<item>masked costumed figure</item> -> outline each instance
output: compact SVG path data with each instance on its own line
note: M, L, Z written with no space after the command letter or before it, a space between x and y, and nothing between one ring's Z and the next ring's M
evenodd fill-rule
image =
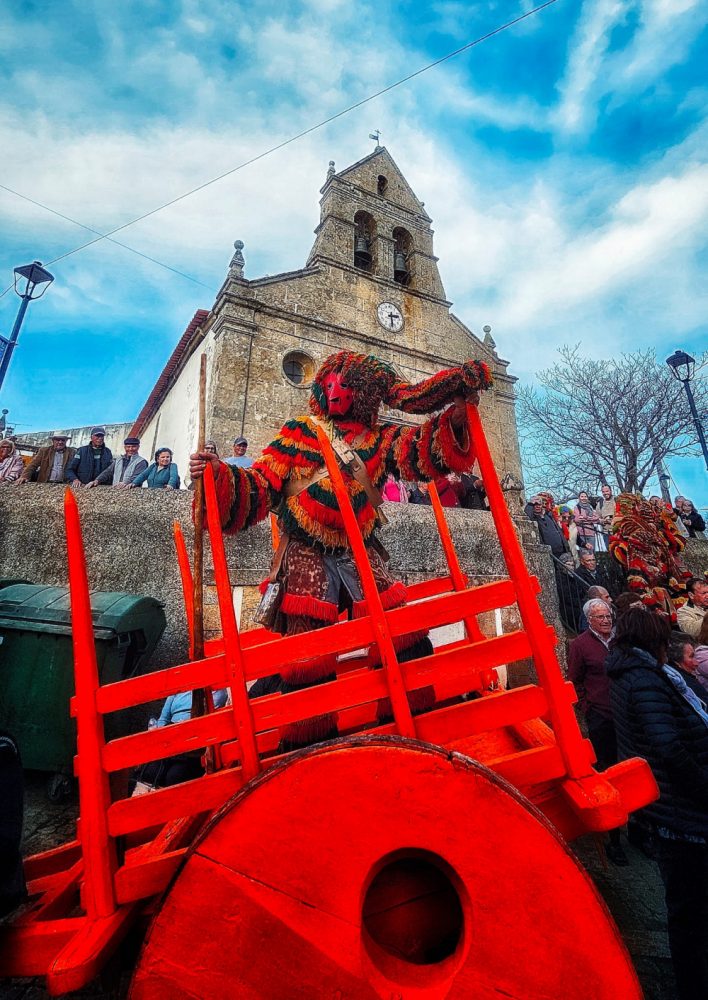
M378 492L390 473L398 480L429 481L450 472L463 473L471 468L475 458L469 442L462 399L492 385L491 373L484 363L472 361L437 374L418 384L403 383L392 367L374 357L343 351L328 358L318 371L312 386L309 414L290 419L250 468L231 467L212 459L222 528L227 535L236 533L277 512L282 535L271 578L276 575L283 591L275 628L284 635L303 633L335 622L345 608L353 618L367 614L363 593L332 484L328 477L317 434L318 425L326 431L337 454L355 453L360 472L352 476L353 466L342 464L343 477L366 545L376 584L385 610L406 602L406 588L387 569L386 554L376 536ZM256 682L250 693L252 697L276 691L286 692L335 679L335 658L305 656L276 675ZM337 735L335 716L327 715L294 724L283 733L282 748L286 749ZM396 651L401 662L433 652L425 631L395 638ZM417 427L384 426L377 422L381 403L410 414L436 414ZM433 706L432 688L410 694L412 711L421 711ZM192 474L201 474L206 456L192 456ZM378 708L379 721L389 716L391 707L382 701Z
M610 551L626 572L628 589L639 592L645 605L664 611L675 621L675 608L686 602L685 584L690 575L681 565L679 557L685 545L685 540L678 529L676 517L671 508L659 501L650 501L638 494L623 493L616 498L616 511L610 541Z

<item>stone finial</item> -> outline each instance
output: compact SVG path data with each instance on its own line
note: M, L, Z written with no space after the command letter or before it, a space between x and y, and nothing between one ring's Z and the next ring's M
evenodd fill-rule
M491 326L485 325L483 328L484 336L483 343L492 350L496 350L496 344L491 334Z
M335 161L330 159L328 167L327 176L328 179L335 175Z
M242 251L244 247L244 243L240 240L236 240L234 243L234 253L229 266L233 277L242 278L245 264L245 260Z

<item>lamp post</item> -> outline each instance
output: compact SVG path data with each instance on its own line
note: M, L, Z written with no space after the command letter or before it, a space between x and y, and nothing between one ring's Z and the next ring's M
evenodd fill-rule
M9 338L0 335L0 390L1 390L28 306L30 301L41 298L55 277L42 266L40 262L35 261L31 264L14 268L14 280L15 290L22 300ZM24 289L20 286L19 282L24 282ZM34 294L37 289L41 289L38 293Z
M705 463L708 471L708 447L703 428L694 400L690 385L695 373L695 359L684 351L676 350L666 361L676 379L683 384L688 398L689 405L699 440Z

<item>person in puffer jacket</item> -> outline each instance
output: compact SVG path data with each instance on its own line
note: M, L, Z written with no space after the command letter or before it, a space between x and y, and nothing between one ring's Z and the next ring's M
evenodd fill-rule
M665 663L671 633L669 618L640 608L631 608L618 619L614 645L605 664L610 681L610 701L615 724L620 759L636 756L644 757L652 768L660 790L659 798L643 810L656 829L661 877L664 883L670 948L680 1000L704 1000L708 995L708 710L705 704L686 684L677 671Z

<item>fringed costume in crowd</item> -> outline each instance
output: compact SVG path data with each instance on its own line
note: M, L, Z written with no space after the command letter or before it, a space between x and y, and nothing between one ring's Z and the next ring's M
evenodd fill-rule
M623 493L616 498L616 512L609 545L611 552L627 573L627 583L630 590L638 592L647 606L665 611L675 620L675 609L686 602L685 584L691 575L681 565L679 557L685 545L685 540L678 530L675 513L666 505L647 500L639 494Z
M418 384L403 383L390 366L376 358L343 351L326 359L313 381L309 414L289 420L250 469L220 465L216 486L223 532L233 535L276 512L288 540L278 577L285 586L277 629L290 636L335 622L343 609L353 617L367 614L363 594L332 484L327 476L317 434L318 422L332 438L341 438L363 462L373 487L380 488L390 472L397 480L428 481L451 472L462 473L471 469L475 459L466 431L453 428L453 399L492 386L491 372L484 363L472 361L437 374ZM363 485L341 469L366 547L385 610L405 604L407 588L390 574L375 535L377 514ZM320 658L297 662L253 687L252 696L278 691L290 691L334 679L335 663ZM296 724L283 735L285 748L336 736L336 718L330 715ZM443 410L417 427L384 426L377 422L381 403L408 413L423 414ZM346 414L330 417L325 384L334 373L353 397ZM426 632L416 632L394 640L401 661L429 654L432 648ZM412 709L419 712L432 706L432 688L411 694ZM390 711L381 704L379 719Z

